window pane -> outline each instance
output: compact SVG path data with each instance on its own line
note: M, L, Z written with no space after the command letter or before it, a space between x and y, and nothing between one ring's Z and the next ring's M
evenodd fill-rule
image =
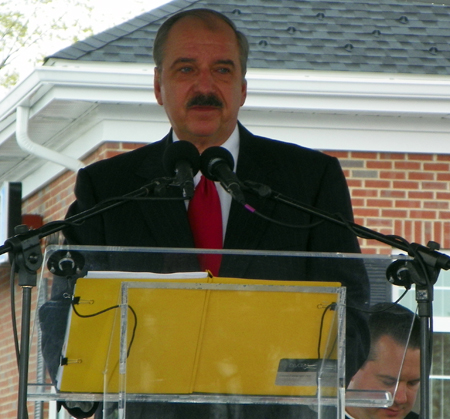
M450 399L448 396L450 393L450 358L448 355L450 348L450 334L446 333L434 333L433 338L433 353L432 378L430 384L430 388L432 403L432 419L443 419L447 417L450 410Z

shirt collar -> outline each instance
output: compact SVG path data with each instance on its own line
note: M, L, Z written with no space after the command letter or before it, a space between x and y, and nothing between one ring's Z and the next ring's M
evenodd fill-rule
M231 136L220 146L226 149L232 154L234 161L234 166L233 171L236 171L236 167L239 151L239 141L240 143L239 130L237 124Z
M221 146L229 151L233 157L234 161L234 166L233 171L235 171L239 152L239 145L240 139L238 126L237 124L234 130L230 136ZM179 139L174 131L172 129L172 136L173 142L179 141Z

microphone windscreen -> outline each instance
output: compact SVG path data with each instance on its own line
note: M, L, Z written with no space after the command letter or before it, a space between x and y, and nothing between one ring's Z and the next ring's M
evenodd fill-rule
M200 155L197 148L189 141L176 141L168 146L164 153L163 158L163 165L165 170L169 176L173 176L175 172L177 163L181 161L187 161L192 168L193 176L196 175L200 168Z
M233 172L234 166L234 160L232 154L226 149L222 147L216 146L207 148L201 155L200 158L200 169L203 175L207 178L213 181L218 181L219 179L215 176L214 171L214 166L220 162L225 163Z

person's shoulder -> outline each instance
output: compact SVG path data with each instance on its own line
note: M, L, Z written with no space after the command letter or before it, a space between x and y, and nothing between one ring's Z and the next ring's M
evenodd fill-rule
M256 135L252 133L240 124L240 134L242 143L248 143L249 147L255 149L259 152L272 156L277 155L281 155L287 159L297 159L301 158L310 161L317 161L328 162L332 160L336 160L336 158L328 155L320 151L316 150L293 143L267 137Z
M256 165L267 170L273 170L280 173L297 173L296 177L300 182L300 178L305 180L313 178L317 180L321 179L325 174L330 173L330 176L337 177L342 171L340 164L337 158L326 154L320 151L311 149L300 145L266 137L255 135L242 127L240 134L240 141L239 158L246 162L251 161ZM315 187L312 183L310 186Z

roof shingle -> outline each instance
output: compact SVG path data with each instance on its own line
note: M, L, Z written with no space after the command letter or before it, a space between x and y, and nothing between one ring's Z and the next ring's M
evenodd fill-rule
M425 74L450 74L450 49L448 42L450 35L450 6L424 3L408 3L390 0L360 0L356 2L352 0L309 1L297 0L235 0L232 4L219 0L175 0L167 4L66 48L46 58L56 58L85 61L152 63L152 43L160 24L172 14L182 10L204 7L215 9L229 16L246 35L250 42L249 68L377 72Z

